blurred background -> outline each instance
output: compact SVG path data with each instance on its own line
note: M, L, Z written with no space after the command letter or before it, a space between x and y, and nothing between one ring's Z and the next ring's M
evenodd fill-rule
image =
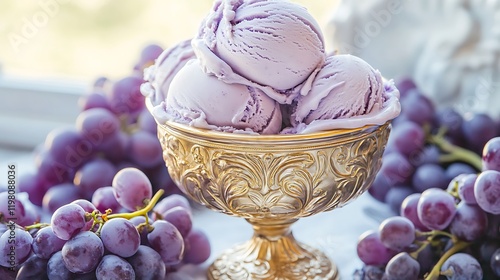
M35 78L67 78L90 81L96 77L102 75L112 78L128 74L143 47L148 44L155 43L163 47L168 47L182 40L190 38L195 34L201 20L210 9L213 0L148 0L144 1L126 0L118 1L102 0L71 1L67 0L42 0L38 1L0 1L0 38L0 63L4 74ZM300 0L294 1L304 5L322 25L325 25L335 6L337 1L314 1Z

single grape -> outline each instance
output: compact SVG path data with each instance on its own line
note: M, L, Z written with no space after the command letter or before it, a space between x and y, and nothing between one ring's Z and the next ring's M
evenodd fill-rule
M490 264L492 257L496 250L500 248L500 245L497 240L488 238L482 242L481 243L479 247L478 261L481 263L485 263Z
M102 144L110 139L115 139L113 138L120 130L120 121L113 113L106 109L102 108L95 108L87 110L80 113L76 119L76 128L82 137L91 143L93 148L99 148Z
M132 265L135 272L137 279L152 280L161 279L165 276L166 270L165 265L160 256L158 252L151 248L147 246L141 245L135 254L126 260Z
M168 210L162 214L163 219L169 222L175 226L179 231L184 239L188 235L191 230L193 225L192 220L191 212L187 210L181 206L177 206Z
M500 249L496 249L491 256L490 262L490 266L493 272L496 276L500 277Z
M474 194L474 186L478 176L477 174L466 174L465 176L461 177L459 181L458 180L457 191L460 199L466 203L472 205L477 205L477 201Z
M0 205L0 216L3 216L6 221L15 219L15 223L16 222L20 224L26 219L26 213L25 208L23 204L19 199L15 198L11 200L9 200L9 193L10 192L6 191L0 193L0 201L2 202ZM12 201L13 205L10 209L8 203L8 201Z
M130 263L123 259L113 254L104 256L98 265L96 269L96 273L97 280L119 279L122 280L132 280L136 279L135 273Z
M65 265L68 270L74 273L87 273L92 271L96 268L104 254L104 247L102 241L95 233L88 231L84 231L77 234L65 243L62 249L62 257Z
M450 181L459 175L464 174L472 174L477 172L474 168L467 164L459 162L453 162L455 163L452 163L446 168L445 175L447 179L445 180Z
M191 207L188 199L184 196L177 194L174 194L167 196L162 199L154 206L153 211L153 212L160 213L160 214L165 212L177 206L183 207L185 209L189 211L191 210Z
M462 131L465 138L467 142L469 149L481 155L483 148L488 141L493 138L497 135L497 125L493 119L488 115L484 113L478 113L474 114L465 116L464 121L462 125Z
M37 255L33 255L27 259L22 265L18 271L16 279L21 280L49 280L47 273L47 265L48 259L39 258Z
M385 183L391 186L408 183L410 181L414 171L414 167L411 165L406 157L399 153L392 153L385 156L380 170L377 176L382 176L383 179L385 179Z
M142 72L144 71L142 70L152 65L155 61L160 55L163 51L163 48L155 44L151 44L147 46L141 51L139 62L134 66L134 70L135 70Z
M415 192L413 188L409 186L395 186L391 188L390 188L386 195L385 199L385 203L396 213L399 213L402 203L406 197L407 197Z
M500 171L500 137L496 137L489 140L484 147L482 153L482 164L483 170L493 170Z
M85 227L86 221L85 214L85 210L80 206L76 204L67 204L57 209L53 214L51 220L51 226L54 233L57 237L63 240L68 240L76 234L83 228Z
M64 183L52 186L45 194L43 199L42 204L43 209L51 213L52 213L62 206L70 203L73 201L82 197L82 193L81 193L79 188L77 188L74 184L70 183Z
M101 92L97 91L96 91L83 96L78 100L78 105L82 111L83 111L95 108L101 108L109 110L111 110L110 104L109 103L107 99Z
M184 253L184 241L181 234L175 226L170 223L166 221L160 220L156 220L152 225L154 229L148 234L148 240L152 248L160 254L162 259L166 265L174 265L180 263L183 257Z
M381 266L385 266L389 261L397 252L393 250L386 247L381 241L378 232L377 232L371 230L366 232L361 235L358 241L357 248L357 254L360 259L364 264L368 265Z
M463 137L461 128L462 128L463 119L462 115L452 108L448 107L444 108L439 108L436 113L436 118L439 126L446 128L446 134L455 139L459 139Z
M152 197L152 186L148 178L141 170L134 168L126 168L119 171L115 176L112 183L114 195L117 201L125 208L131 211L143 208Z
M95 206L101 213L105 213L107 209L112 209L110 210L114 213L118 212L121 207L121 206L116 199L114 193L113 188L110 186L105 186L107 187L102 187L97 189L94 193L91 200L92 202Z
M67 165L59 162L55 160L53 156L48 151L44 149L37 154L35 160L39 178L42 182L45 191L51 186L63 183L72 181L73 178L76 171L76 167L70 167ZM77 165L83 164L83 160Z
M421 195L421 193L415 193L406 197L401 206L400 215L410 220L414 225L416 229L423 231L427 231L429 230L420 220L418 216L418 203L420 199Z
M76 169L80 167L84 162L94 155L95 151L89 141L83 138L81 134L76 129L63 127L51 131L47 136L45 142L45 147L56 162L68 167Z
M495 170L485 170L478 176L474 185L474 195L479 206L485 211L496 215L500 214L500 172Z
M111 91L107 92L108 96L109 103L112 110L116 115L120 115L125 114L132 115L141 111L145 106L144 98L140 91L140 87L143 82L143 78L136 76L127 76L115 82L112 87Z
M415 239L415 228L413 224L409 219L402 217L398 216L394 216L386 219L380 224L379 228L379 232L380 240L384 245L386 247L396 251L401 251L405 248L411 245Z
M32 172L30 173L24 173L19 176L18 181L16 192L25 192L29 194L29 200L34 204L38 206L42 206L42 202L45 191L44 181L39 178L38 173Z
M3 233L0 237L0 266L9 267L14 267L24 262L28 258L31 251L31 245L33 240L32 236L28 232L21 228L17 227L12 224L9 224L9 229Z
M102 227L100 236L105 248L110 252L114 254L124 258L129 257L136 253L139 247L140 243L140 237L139 233L135 227L131 222L126 219L122 218L113 218L115 219L108 220Z
M418 167L424 164L439 164L440 151L438 147L434 145L425 145L421 150L417 151L416 151L409 156L409 161L413 166Z
M163 161L163 156L161 144L158 140L157 136L145 131L140 131L140 130L130 135L129 153L128 155L132 161L136 163L140 166L146 168L150 168L162 163Z
M141 245L144 245L149 246L149 242L147 238L148 232L149 234L148 228L145 224L147 219L143 216L137 216L135 217L134 217L129 220L137 229L139 233L141 241ZM148 218L148 224L150 225L152 224L152 220ZM139 224L140 225L142 226L138 228Z
M34 254L36 254L39 258L44 259L49 259L52 255L52 254L61 250L66 241L59 238L55 235L51 226L47 226L37 231L33 238L32 249Z
M101 158L97 158L88 162L76 172L74 180L74 185L79 188L81 192L85 198L90 199L95 191L99 188L111 185L113 178L117 172L116 168L112 163L107 160Z
M410 121L414 122L420 125L428 124L432 124L434 122L435 114L434 106L429 98L420 92L419 89L413 89L409 90L407 96L401 102L401 116L403 116Z
M385 199L389 191L393 186L394 185L389 184L386 177L381 174L383 173L378 173L375 178L373 182L368 190L369 193L372 197L381 202L385 202Z
M446 180L445 174L445 170L439 164L424 164L420 166L416 169L414 174L412 178L412 184L417 192L423 192L430 188L436 188L445 189L447 186L449 181Z
M408 280L417 280L420 270L420 265L417 260L413 259L407 252L401 252L393 257L388 263L385 269L385 273L388 280L399 280L403 279Z
M65 280L72 279L73 273L67 269L64 263L61 251L57 251L59 252L54 253L48 261L47 266L47 275L50 280Z
M128 153L130 138L126 132L121 131L117 133L111 138L105 141L98 147L99 153L103 155L106 159L110 161L116 165L125 160L128 155Z
M198 265L206 261L210 257L211 251L210 241L206 235L201 229L193 228L187 236L185 240L185 254L183 260L186 263L190 263Z
M449 231L456 236L461 239L467 241L474 241L478 239L484 235L487 229L488 220L486 214L479 206L475 205L469 205L462 201L457 205L456 209L456 213L450 225Z
M417 154L423 148L425 140L425 134L421 126L413 122L405 122L394 128L391 132L389 139L388 145L392 146L399 152L407 157L411 158L413 154Z
M466 253L455 253L446 260L443 264L441 268L441 274L446 276L448 280L481 280L483 276L482 268L479 263L475 258L470 255Z
M91 213L95 210L97 210L97 208L89 201L85 199L78 199L70 203L80 205L87 213ZM86 224L86 226L81 230L90 230L94 221L92 220L94 219L89 219Z
M423 192L419 200L417 207L417 212L419 220L421 221L423 225L430 229L441 230L445 229L451 222L456 212L455 201L454 197L452 195L441 189L435 188L431 188Z
M137 122L141 130L144 131L148 132L154 136L156 137L157 133L157 125L156 121L153 116L149 111L150 110L144 109L140 114Z
M403 77L395 81L395 84L397 88L400 92L400 96L402 100L403 99L409 94L411 90L416 89L417 89L417 86L411 77Z

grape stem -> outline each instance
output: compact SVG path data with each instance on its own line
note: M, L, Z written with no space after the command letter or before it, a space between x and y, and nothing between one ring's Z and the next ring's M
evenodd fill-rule
M143 216L147 215L148 212L151 211L157 202L161 197L163 195L164 191L163 189L159 189L151 199L147 205L143 208L139 210L135 211L131 213L122 213L112 214L104 216L103 217L105 221L110 219L117 218L121 218L130 219L137 216Z
M440 270L445 261L451 256L456 253L460 251L470 245L468 242L461 241L457 241L459 242L454 243L452 247L442 255L438 262L435 265L428 275L425 276L425 280L437 280L441 274Z
M482 158L475 153L471 151L455 145L451 143L444 138L443 129L439 129L441 130L435 135L429 134L427 141L435 145L441 150L446 153L439 157L439 161L443 163L447 163L457 161L462 161L467 163L474 167L477 171L482 169Z
M23 228L27 231L28 231L32 229L38 229L36 228L40 229L51 225L47 223L37 223L32 225L26 226Z

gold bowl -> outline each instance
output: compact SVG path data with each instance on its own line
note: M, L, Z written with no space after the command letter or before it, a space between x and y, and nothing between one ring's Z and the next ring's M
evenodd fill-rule
M215 211L246 219L254 229L254 236L245 243L229 249L216 259L207 272L209 279L339 279L337 266L323 253L295 240L289 227L298 219L343 206L366 191L372 182L381 165L381 160L390 131L390 122L380 126L369 126L356 129L336 130L299 135L250 135L218 132L195 128L172 122L158 125L158 134L163 150L163 156L171 177L180 189L193 200Z

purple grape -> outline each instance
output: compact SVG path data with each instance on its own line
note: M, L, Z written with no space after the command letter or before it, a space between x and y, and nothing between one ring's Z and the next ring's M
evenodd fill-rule
M380 173L378 173L375 178L373 182L368 190L368 192L372 197L381 202L385 202L386 197L389 191L393 186L387 182L387 180L385 176Z
M25 192L29 194L29 198L32 203L38 206L42 206L42 202L45 191L43 181L39 177L37 173L25 173L20 175L18 179L17 192Z
M496 137L491 139L485 144L485 145L482 152L482 164L483 170L493 170L500 171L500 137Z
M0 279L5 280L15 280L16 278L17 271L15 269L13 270L12 271L10 267L6 267L0 266Z
M142 71L146 68L153 64L163 51L163 48L155 44L153 44L146 46L141 52L139 62L134 66L134 70Z
M185 254L183 260L186 263L191 263L197 265L202 263L206 261L210 257L211 251L210 241L206 235L201 229L193 228L187 236L185 240Z
M82 111L83 111L96 108L101 108L109 110L111 110L111 106L110 106L109 102L105 96L99 92L94 92L87 95L83 96L79 99L78 104Z
M379 229L379 237L384 246L393 250L397 251L401 251L411 245L415 239L415 228L413 224L409 219L402 217L398 216L394 216L386 219L380 224Z
M401 216L406 218L412 222L416 229L423 231L428 231L429 229L424 225L423 225L418 216L418 203L420 199L421 195L421 193L415 193L410 195L402 202L400 213Z
M61 250L66 241L57 237L54 233L51 226L47 226L37 231L33 239L32 247L33 253L37 255L40 258L45 259L49 259L52 255L54 253Z
M490 262L490 266L493 272L496 276L500 277L500 249L496 249L491 256Z
M105 186L107 187L102 187L96 190L93 195L91 200L93 205L102 213L105 213L107 209L109 209L114 213L118 212L120 210L121 206L116 199L114 195L113 187L109 186Z
M68 240L72 237L76 235L81 229L85 227L86 222L85 217L85 210L80 206L76 204L67 204L57 209L53 214L51 220L51 226L54 233L57 237L63 240Z
M495 215L488 213L487 212L488 220L488 227L486 233L486 235L490 238L494 238L494 239L498 238L499 235L500 237L500 215Z
M151 134L156 137L157 131L157 125L156 121L153 116L149 111L150 110L143 110L140 114L137 122L139 126L139 128L143 131L149 132Z
M152 197L152 187L148 177L140 170L135 168L126 168L119 171L115 176L112 183L114 195L121 206L131 211L143 208Z
M462 176L458 182L457 187L458 194L460 199L464 202L471 205L477 205L477 202L474 193L474 186L478 176L477 174L467 174L463 176Z
M88 162L76 172L74 180L74 184L79 188L86 198L90 199L95 191L99 188L111 185L113 178L117 171L115 166L107 160L99 158L97 158Z
M145 106L144 98L140 91L140 87L143 82L143 79L137 76L129 76L116 81L113 85L112 89L109 93L108 99L112 110L116 115L120 115L127 114L131 115L135 113L139 113Z
M104 254L104 247L102 241L95 233L88 231L84 231L77 234L65 243L62 249L62 257L65 265L68 270L74 273L87 273L92 271L96 268Z
M421 151L423 148L425 140L425 134L421 126L413 122L406 122L399 125L392 130L390 135L388 144L394 147L398 151L405 156L410 158Z
M149 246L149 242L147 238L147 236L149 232L147 227L142 227L142 230L138 228L139 225L147 223L146 222L146 218L143 216L137 216L135 217L134 217L129 220L138 230L141 240L141 245L144 245ZM153 224L152 223L151 219L148 219L148 220L149 225Z
M391 188L390 188L386 195L385 199L385 203L396 213L399 213L401 206L402 203L406 197L415 192L413 188L409 186L396 186Z
M478 113L466 117L463 122L462 129L465 138L470 149L475 152L479 154L482 152L483 148L488 141L493 138L497 135L496 123L489 115L482 113Z
M137 279L150 280L163 279L166 272L166 268L164 263L161 259L161 255L151 248L147 246L141 245L133 256L127 259L133 268L135 272Z
M417 260L413 259L409 254L405 252L401 252L393 257L388 263L385 269L386 278L383 279L392 280L399 280L403 279L408 280L417 280L420 270L420 265Z
M175 207L170 209L163 213L162 216L164 220L169 222L175 226L178 229L184 239L188 235L191 230L193 225L192 220L191 212L180 205Z
M178 206L182 207L188 211L191 211L191 209L189 201L186 197L178 194L173 194L168 196L167 196L162 199L155 205L153 209L153 213L157 213L161 214L177 206Z
M130 141L130 137L124 132L120 131L111 138L104 142L98 147L101 154L108 160L116 164L117 164L124 160L127 155L129 148Z
M361 235L358 241L357 248L357 254L360 259L364 264L368 265L381 266L385 266L389 261L397 252L393 250L386 247L381 241L378 232L377 232L371 230L366 232Z
M56 162L68 167L75 169L79 168L84 162L94 155L95 149L93 149L92 144L87 140L85 140L79 132L72 128L61 128L51 131L47 136L45 142L45 147Z
M445 189L449 181L447 181L445 175L445 171L440 165L436 164L423 164L416 169L414 174L412 178L412 182L413 186L417 192L422 192L428 189L433 188Z
M54 253L48 261L47 266L47 276L48 276L50 280L65 280L72 279L73 273L67 269L64 263L61 251L57 251L59 252Z
M476 171L474 168L467 164L458 162L454 162L447 167L446 171L446 175L447 181L451 181L454 178L461 174L469 174L476 173Z
M434 107L430 99L424 95L417 89L414 89L409 91L407 95L401 102L401 116L405 117L410 121L414 122L420 125L428 124L432 124L434 121L434 113L435 115Z
M52 213L62 206L70 203L73 201L78 199L82 197L82 195L80 191L74 184L70 183L61 183L63 184L56 185L50 188L45 194L42 203L43 209L47 210L47 211Z
M402 77L395 82L397 89L399 90L401 99L403 99L407 97L410 91L410 90L417 89L417 86L411 77Z
M72 204L76 204L81 206L87 213L91 213L95 210L97 210L97 208L89 201L85 199L78 199L70 203ZM87 221L86 226L81 230L90 230L93 224L93 219L91 219Z
M479 206L475 205L469 205L464 202L462 202L457 205L456 212L455 216L451 222L449 231L456 236L461 239L467 241L474 241L478 239L484 235L487 229L488 220L486 214Z
M144 131L138 131L130 135L130 147L129 156L132 161L136 163L140 166L146 168L153 167L163 162L163 156L162 149L161 145L156 136L148 132Z
M392 153L387 155L383 158L383 162L380 170L377 176L382 176L381 180L387 184L393 186L399 184L404 184L410 181L411 177L413 174L414 170L413 166L409 163L408 159L402 155L398 153Z
M160 254L161 258L166 265L175 265L181 262L183 257L184 251L184 241L180 233L175 226L170 223L166 221L161 220L157 220L151 225L155 228L148 234L148 240L152 248Z
M31 251L31 246L33 239L30 233L21 228L17 227L16 228L13 224L9 224L9 230L5 231L0 237L0 266L9 267L14 267L24 262L28 258Z
M449 280L458 280L462 279L473 280L482 280L483 274L482 268L479 263L475 258L470 255L466 253L455 253L446 260L443 264L441 268L441 272L444 273ZM451 274L448 276L447 274Z
M456 212L455 201L454 197L442 189L432 188L423 192L419 200L417 207L418 218L422 223L425 226L430 229L437 230L443 230L450 224Z
M70 167L55 160L51 154L46 150L42 150L36 157L36 165L38 172L38 176L41 183L44 187L45 191L51 186L63 183L72 181L76 169ZM83 164L83 161L81 161L76 164L76 161L74 165L78 165Z
M115 219L108 220L102 227L100 236L105 248L110 252L121 257L127 258L135 254L137 251L141 242L139 233L135 227L131 222L126 219L122 218L113 218Z
M23 204L19 199L15 198L11 200L9 200L9 193L10 192L7 191L0 193L0 201L2 202L0 205L0 215L3 215L4 219L6 219L6 221L11 220L19 224L23 223L26 218L26 213L25 208ZM10 208L7 202L10 201L14 203Z
M37 255L33 255L27 259L22 265L18 271L16 279L23 280L48 280L47 271L47 265L48 259L39 258Z
M463 137L462 132L463 117L456 111L452 108L448 107L439 109L436 113L438 123L440 127L446 127L446 134L455 139L459 139Z
M128 280L132 280L136 279L135 273L130 263L123 259L115 255L107 255L102 258L96 269L96 273L97 280L106 280L113 279Z
M439 164L440 151L438 147L434 145L426 145L428 146L424 146L422 150L416 152L411 154L409 158L409 161L413 166L418 167L424 164Z
M474 187L474 195L479 206L485 211L496 215L500 214L500 172L493 170L486 170L481 173L477 178Z

